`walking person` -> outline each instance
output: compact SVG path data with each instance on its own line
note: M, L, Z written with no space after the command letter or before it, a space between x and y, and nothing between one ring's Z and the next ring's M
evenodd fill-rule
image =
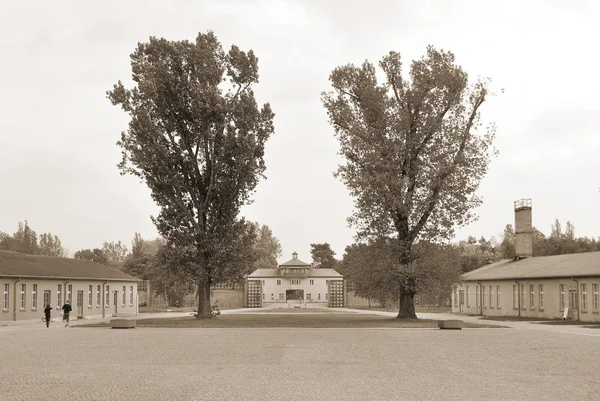
M70 306L70 301L67 300L65 304L64 304L62 308L63 312L63 321L67 322L66 323L65 326L66 328L69 324L69 315L72 309L71 304Z
M44 311L46 326L49 327L49 325L51 318L51 313L52 307L49 305L51 304L47 304L44 310Z

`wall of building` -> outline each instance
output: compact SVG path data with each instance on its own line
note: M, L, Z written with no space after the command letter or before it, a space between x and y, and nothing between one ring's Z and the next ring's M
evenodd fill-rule
M519 316L527 318L562 319L565 309L568 308L569 319L585 322L600 322L600 277L592 277L573 280L568 278L558 279L537 279L519 280L518 284L511 280L481 282L481 286L485 286L485 291L481 293L480 285L474 282L462 282L453 287L452 300L452 313L484 315L489 316ZM459 305L460 295L460 290L464 291L464 305ZM497 301L497 287L500 287L500 306ZM490 306L489 291L490 284L492 288L492 303ZM477 301L477 294L486 296L485 303L481 298ZM514 293L515 285L517 290L517 294ZM467 287L469 296L467 301ZM574 301L575 305L568 305Z
M256 278L263 282L263 292L264 296L263 303L274 303L285 302L286 298L286 290L304 290L304 301L307 303L326 303L328 290L327 281L334 278L315 277L315 278L290 279L288 278Z
M0 321L29 320L41 319L45 306L45 296L49 296L53 320L62 320L60 307L70 298L73 310L70 315L70 319L77 319L78 315L88 318L102 317L104 311L105 316L129 316L137 314L137 282L108 281L105 286L105 281L87 280L44 280L4 278L0 277ZM78 291L82 291L82 309L78 312L77 303ZM108 299L105 299L107 289L109 293ZM123 296L123 287L125 287L125 300ZM117 299L117 303L115 308L115 291ZM98 303L98 288L100 294Z

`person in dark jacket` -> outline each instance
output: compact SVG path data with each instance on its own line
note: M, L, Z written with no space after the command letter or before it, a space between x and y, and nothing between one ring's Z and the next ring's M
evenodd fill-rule
M66 301L62 308L63 312L63 321L65 321L66 322L65 327L67 327L69 323L69 315L72 309L71 304L70 306L70 301Z
M44 310L46 324L48 328L49 326L49 325L51 318L51 313L52 307L49 305L51 304L47 304Z

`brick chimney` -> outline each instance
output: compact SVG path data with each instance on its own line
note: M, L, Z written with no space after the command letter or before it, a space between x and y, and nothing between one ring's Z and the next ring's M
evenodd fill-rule
M521 199L514 202L515 218L515 241L516 255L517 259L520 259L528 257L532 257L533 243L532 211L532 203L531 199L527 198L525 199Z

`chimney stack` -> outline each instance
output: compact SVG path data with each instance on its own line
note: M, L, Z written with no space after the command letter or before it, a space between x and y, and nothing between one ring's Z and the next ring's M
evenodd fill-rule
M521 199L514 202L515 218L515 241L516 255L517 259L520 259L533 256L533 238L532 215L532 203L531 199L527 198L525 199Z
M298 254L295 252L294 251L292 255L293 259L297 259L298 258Z

